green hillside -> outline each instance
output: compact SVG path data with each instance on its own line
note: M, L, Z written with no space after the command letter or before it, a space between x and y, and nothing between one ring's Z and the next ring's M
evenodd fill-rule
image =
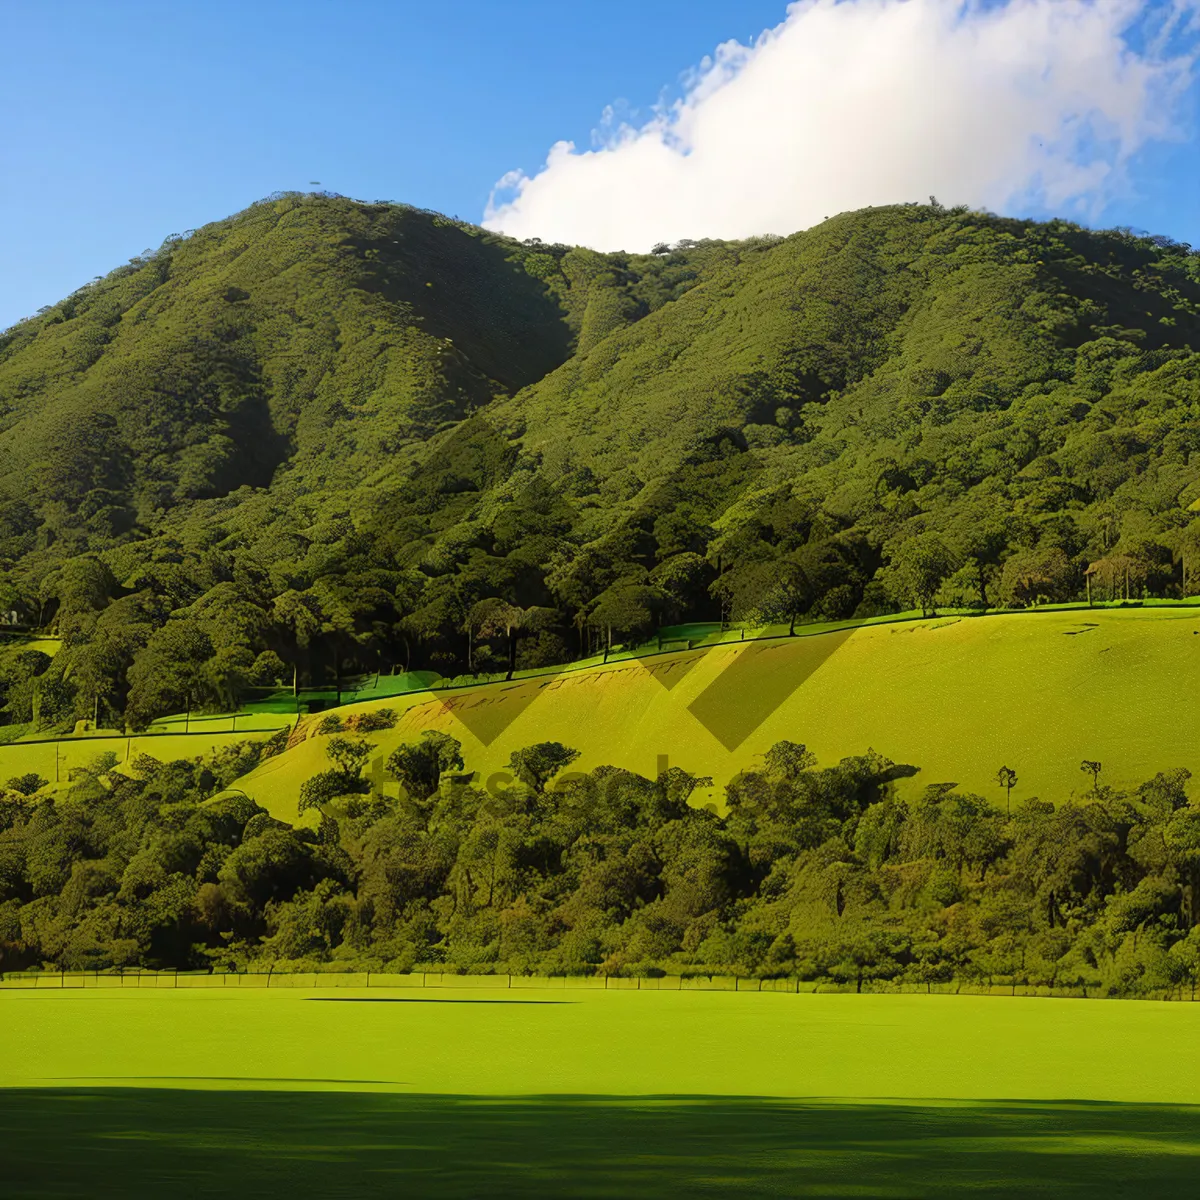
M1200 747L1189 731L1200 722L1200 692L1192 685L1200 668L1200 609L1147 609L1019 614L884 624L798 638L733 644L472 688L420 693L335 710L344 716L386 708L399 714L395 728L371 734L374 785L396 795L381 764L394 749L432 729L456 738L479 784L511 785L508 766L511 753L538 742L558 741L580 752L572 771L614 766L654 779L666 764L712 780L693 794L693 803L725 808L727 787L737 774L783 739L803 743L825 764L861 753L867 748L918 770L895 781L899 795L917 797L930 785L948 782L1003 806L1006 794L995 778L1002 764L1019 772L1012 801L1087 799L1093 782L1079 770L1083 759L1102 762L1104 783L1125 790L1167 768L1185 768L1200 777ZM281 820L295 822L303 782L328 767L320 717L305 717L297 728L292 750L268 759L236 784Z
M37 731L65 730L98 712L103 725L141 729L168 712L232 710L256 685L334 685L356 672L433 669L444 676L554 666L678 621L815 622L940 604L1025 607L1044 600L1185 595L1197 591L1200 483L1200 255L1164 240L920 205L859 210L787 239L686 243L646 256L511 241L411 207L287 193L174 239L0 336L0 608L65 641L54 658L10 649L0 655L0 698L7 721Z

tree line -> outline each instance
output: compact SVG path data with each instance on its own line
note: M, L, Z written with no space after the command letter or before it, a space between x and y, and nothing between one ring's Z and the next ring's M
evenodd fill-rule
M1100 762L1084 762L1092 787L1084 801L998 803L944 783L905 800L895 783L915 770L871 752L822 767L803 745L783 740L727 785L724 812L688 803L703 780L676 766L651 779L613 766L574 771L575 750L546 742L513 753L508 771L481 787L451 736L429 732L390 755L390 787L364 778L370 740L330 720L325 733L328 767L305 783L297 800L303 823L279 821L228 783L283 743L245 743L204 761L159 762L143 754L126 774L102 756L62 793L46 795L36 775L12 779L0 795L0 968L348 969L590 974L730 973L750 978L792 978L868 986L877 981L922 984L965 982L1083 989L1087 995L1154 996L1200 981L1200 806L1188 796L1189 772L1169 769L1128 792L1103 784ZM1017 772L1005 766L998 785L1011 790Z

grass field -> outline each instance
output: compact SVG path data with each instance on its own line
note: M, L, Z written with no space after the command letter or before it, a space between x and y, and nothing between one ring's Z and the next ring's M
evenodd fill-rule
M503 768L512 750L541 740L559 740L580 750L580 770L611 762L653 777L661 759L714 779L714 787L698 801L719 800L730 777L781 738L804 742L827 764L870 748L921 769L900 787L915 792L930 783L951 781L1000 801L994 774L1002 763L1018 770L1014 804L1035 795L1057 801L1085 792L1090 782L1079 770L1084 757L1104 763L1103 783L1135 784L1166 768L1183 766L1200 775L1200 742L1192 735L1200 720L1200 611L1146 608L1010 614L885 624L666 655L502 684L394 698L354 708L392 707L402 714L397 729L373 737L381 757L427 728L447 731L462 740L467 765L487 777ZM324 738L314 737L238 782L278 817L293 818L301 781L324 766Z
M239 718L236 734L230 730L230 718L223 718L208 725L197 722L190 733L184 735L181 722L178 731L126 736L70 736L51 741L17 741L0 745L0 782L32 771L53 783L67 783L71 769L87 766L101 753L110 751L116 755L119 768L142 752L163 761L207 756L223 746L269 735L271 731L289 723L287 718L257 714L252 717Z
M953 997L509 990L474 987L433 991L373 990L0 992L0 1149L7 1195L219 1194L312 1195L687 1195L988 1196L1194 1195L1200 1143L1200 1006L1188 1004Z

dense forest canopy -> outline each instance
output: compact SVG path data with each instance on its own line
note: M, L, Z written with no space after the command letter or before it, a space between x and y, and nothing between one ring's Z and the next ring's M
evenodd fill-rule
M1160 995L1200 983L1200 807L1186 797L1187 771L1166 771L1126 794L1105 786L1102 764L1090 763L1093 793L1084 804L1027 800L1008 811L945 783L909 800L898 799L892 782L913 770L872 752L821 767L803 745L782 741L729 784L725 815L688 803L700 780L676 766L651 779L614 767L572 773L574 750L555 742L515 751L505 780L482 786L465 767L458 742L433 731L392 753L388 766L400 786L385 793L362 777L371 743L353 734L326 734L328 767L304 785L300 807L319 812L317 828L281 823L227 783L278 745L246 744L202 761L163 763L144 755L120 773L111 754L78 773L68 792L46 797L36 776L13 779L0 793L0 968L354 969L579 974L724 974L816 980L852 986L979 984L1083 990L1087 995Z
M250 686L395 666L457 674L555 664L666 622L725 619L791 624L945 604L990 606L1085 596L1182 595L1198 590L1200 558L1200 255L1168 240L919 204L849 212L790 238L685 242L641 256L509 240L429 212L326 195L285 194L175 238L0 335L0 609L64 638L56 657L14 648L0 656L0 699L8 723L52 729L92 715L136 727L186 706L229 709Z

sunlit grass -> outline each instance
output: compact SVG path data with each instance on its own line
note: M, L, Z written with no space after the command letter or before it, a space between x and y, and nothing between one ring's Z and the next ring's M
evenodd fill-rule
M1103 762L1102 782L1130 786L1178 765L1200 774L1200 744L1190 733L1200 722L1200 692L1192 684L1200 664L1200 613L1187 607L1024 613L976 618L952 616L710 648L502 684L393 698L359 707L392 707L402 716L396 730L372 736L382 760L401 740L415 740L424 729L440 729L460 739L468 766L478 771L480 783L505 767L512 750L540 741L559 740L582 751L577 770L610 763L653 777L662 758L715 781L696 801L721 803L726 781L783 738L806 743L825 764L872 748L920 772L899 786L915 792L932 782L952 782L1002 803L1004 794L994 780L1001 764L1018 771L1014 805L1034 796L1059 802L1090 787L1079 766L1084 758ZM293 818L301 781L324 766L324 740L317 736L246 777L239 784L280 818Z
M0 992L0 1157L4 1196L319 1195L659 1197L664 1195L929 1196L1193 1196L1200 1149L1200 1006L1189 1004L951 997L509 989L470 988L199 991L156 989Z

